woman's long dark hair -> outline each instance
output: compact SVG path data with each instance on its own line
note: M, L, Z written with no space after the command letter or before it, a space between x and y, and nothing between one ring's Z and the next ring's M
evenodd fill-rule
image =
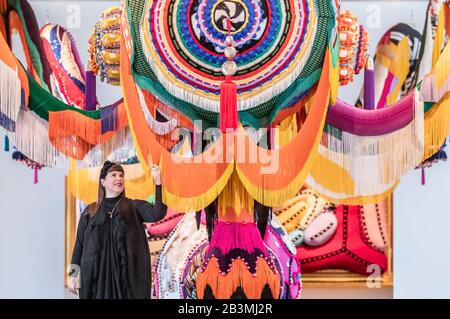
M100 210L104 199L106 195L105 189L101 183L101 179L104 179L109 172L118 171L124 173L123 167L119 164L112 163L108 161L104 163L99 179L98 193L97 201L88 206L88 213L90 218L94 217L96 213ZM121 200L119 204L119 211L124 212L128 211L129 205L126 199L125 188L119 196Z

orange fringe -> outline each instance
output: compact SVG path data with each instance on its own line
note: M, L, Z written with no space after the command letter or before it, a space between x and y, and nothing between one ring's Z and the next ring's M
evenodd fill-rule
M243 129L238 129L236 138L241 142L235 142L235 154L237 154L236 167L239 177L247 190L254 199L267 206L278 206L287 200L295 196L303 184L317 154L317 148L322 132L329 100L330 85L329 80L329 65L328 60L330 54L327 50L321 77L313 101L313 106L300 130L290 143L274 150L264 150L253 143ZM260 158L256 162L249 157L256 154L265 156L266 164ZM239 155L243 153L238 147L244 147L245 160L239 159Z
M111 138L117 132L111 131L104 134L101 133L101 120L92 119L79 112L72 110L63 110L65 111L49 112L49 138L53 146L59 151L67 156L80 160L87 154L92 147ZM118 124L117 131L125 127L127 126L127 118L123 103L118 105Z
M16 58L9 47L5 37L1 36L3 37L0 40L0 58L6 65L12 69L16 69L18 64L17 65L17 60Z
M3 16L0 15L0 29L1 35L5 38L7 37L7 33L5 23Z
M217 258L213 257L209 261L208 265L204 271L198 273L196 285L197 295L199 299L203 299L206 286L208 285L211 287L214 297L218 299L230 299L232 295L238 287L242 288L248 299L260 299L264 288L268 284L274 299L278 299L280 292L280 276L278 272L274 272L263 258L258 258L256 265L256 276L253 276L248 270L243 260L239 259L234 260L228 273L225 275L219 274L219 264Z
M87 143L94 145L100 142L101 129L100 120L94 120L78 112L70 110L64 110L66 111L49 112L49 138L55 138L75 135Z
M211 148L202 154L188 159L172 154L162 147L156 139L154 134L146 123L139 101L135 84L130 71L130 62L122 36L121 49L121 75L122 89L126 105L130 128L140 161L145 171L149 172L149 166L154 163L160 165L162 173L163 195L163 201L171 208L178 211L198 210L206 206L219 195L232 172L233 164L222 160L214 160L214 158L225 156L227 149L224 140L225 136L221 136ZM204 158L213 159L209 163L205 163ZM228 136L228 140L233 140L233 136Z

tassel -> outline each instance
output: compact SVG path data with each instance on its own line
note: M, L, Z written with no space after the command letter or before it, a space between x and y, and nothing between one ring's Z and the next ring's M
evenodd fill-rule
M4 150L5 152L9 152L10 149L9 144L9 139L7 135L5 135L4 144Z
M236 84L231 81L231 76L226 76L226 80L220 86L220 130L224 133L228 130L236 130L238 125L237 104L237 88Z
M425 185L425 169L423 163L421 165L421 185Z
M231 35L231 21L228 16L227 23L228 35L226 40L227 44L227 48L225 50L225 54L229 60L222 65L222 71L225 76L225 82L221 83L220 88L220 130L224 133L231 130L236 131L238 124L237 101L237 88L236 83L232 82L231 77L237 71L237 66L233 59L236 53L236 50L233 46L233 39Z
M38 182L38 168L36 165L34 168L34 184L37 184Z

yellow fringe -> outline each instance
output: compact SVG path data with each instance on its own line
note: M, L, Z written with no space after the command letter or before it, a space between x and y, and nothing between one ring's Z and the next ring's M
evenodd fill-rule
M450 132L450 92L447 92L438 103L437 103L429 110L425 113L424 134L424 140L425 148L424 153L423 160L427 159L438 151L448 136Z
M398 101L400 96L400 92L401 88L405 81L409 72L409 57L410 53L409 44L409 37L405 36L394 48L395 52L395 59L391 65L390 71L396 78L397 82L394 88L388 95L386 101L386 105L389 106Z
M77 169L73 162L68 172L68 187L73 196L86 203L91 203L97 201L98 191L98 178L101 169L100 167L94 168L89 168ZM125 173L125 188L126 196L133 199L140 199L145 200L152 194L149 193L150 185L153 184L153 178L149 179L145 176L140 164L134 164L130 165L123 165Z
M151 154L152 153L148 154L148 158L144 157L140 148L139 143L135 142L135 145L137 156L142 167L146 178L153 180L150 171L150 166L153 162L153 159L151 158ZM120 82L123 94L125 107L128 121L129 128L134 142L138 140L135 133L134 124L127 106L127 96L124 92L126 89L122 80ZM148 183L148 191L149 195L155 195L156 189L155 182ZM184 210L178 210L181 211L186 211ZM163 195L164 198L164 192Z
M447 88L450 77L450 44L449 42L441 52L433 51L433 61L435 63L431 72L422 82L421 91L421 97L427 102L439 101L434 104L431 109L426 112L424 116L424 144L425 148L424 152L423 161L437 152L442 145L444 141L448 136L450 131L450 93ZM440 24L443 19L439 19Z
M250 218L250 220L245 220L248 222L253 222L254 200L247 192L240 181L236 173L234 170L231 176L226 185L220 194L218 198L218 207L219 219L229 221L229 222L234 221L234 215L238 217L242 216L244 218ZM229 220L228 216L231 216L233 220Z
M339 60L337 57L336 65L333 66L333 58L332 54L333 48L330 48L329 68L330 96L330 104L335 105L337 100L339 87L339 71L340 69L339 64ZM336 41L336 46L340 46L340 38L338 34ZM338 55L339 51L339 49L337 53Z
M283 189L270 191L266 189L262 189L252 184L242 172L238 166L236 166L236 170L238 174L239 178L246 189L253 198L259 202L266 206L273 207L282 205L286 201L290 199L295 196L303 184L305 180L312 168L317 154L317 149L313 149L310 154L309 157L300 173L285 187Z
M187 197L184 198L171 194L166 188L162 187L162 198L164 203L169 207L175 211L182 212L187 212L198 211L207 206L217 198L227 184L229 179L233 172L235 163L229 163L224 173L220 176L215 184L206 192L199 196L187 198ZM192 180L192 184L196 182L195 180ZM189 185L185 185L185 187L189 187Z
M362 196L343 198L345 199L339 198L335 198L332 196L328 196L320 192L315 191L327 201L336 205L360 205L373 204L378 203L384 200L393 193L393 192L398 185L400 181L397 181L393 186L384 192L379 194L374 195Z
M433 45L432 60L432 66L436 66L435 65L439 58L441 54L441 50L442 50L445 38L445 22L446 24L445 18L446 20L445 11L445 4L441 6L438 15L438 22L437 27L435 31L435 36Z
M359 136L343 132L340 140L324 133L324 143L320 145L318 151L319 155L316 159L315 164L306 183L316 191L329 198L335 203L344 201L348 199L353 202L366 200L391 189L402 176L410 170L415 168L422 160L424 144L423 135L424 126L423 117L423 103L419 101L419 93L416 89L414 93L414 102L415 118L406 126L394 132L378 136Z
M289 143L297 133L297 125L296 114L292 114L294 115L289 116L285 119L275 126L274 135L275 149L283 146Z
M353 179L349 173L344 169L324 156L319 153L316 158L315 165L313 165L310 175L315 181L319 181L322 186L331 192L336 193L354 194L355 190L355 187ZM313 187L316 191L317 191L317 187Z

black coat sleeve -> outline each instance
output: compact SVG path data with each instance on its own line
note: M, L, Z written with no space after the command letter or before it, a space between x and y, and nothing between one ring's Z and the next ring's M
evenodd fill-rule
M79 220L75 242L74 248L72 256L71 264L78 265L80 265L83 248L85 232L88 223L89 217L87 212L87 208L86 208L81 216Z
M162 219L166 216L167 211L167 207L162 201L162 189L160 185L157 185L156 188L155 205L143 200L131 200L138 214L143 222L151 223L156 222Z

